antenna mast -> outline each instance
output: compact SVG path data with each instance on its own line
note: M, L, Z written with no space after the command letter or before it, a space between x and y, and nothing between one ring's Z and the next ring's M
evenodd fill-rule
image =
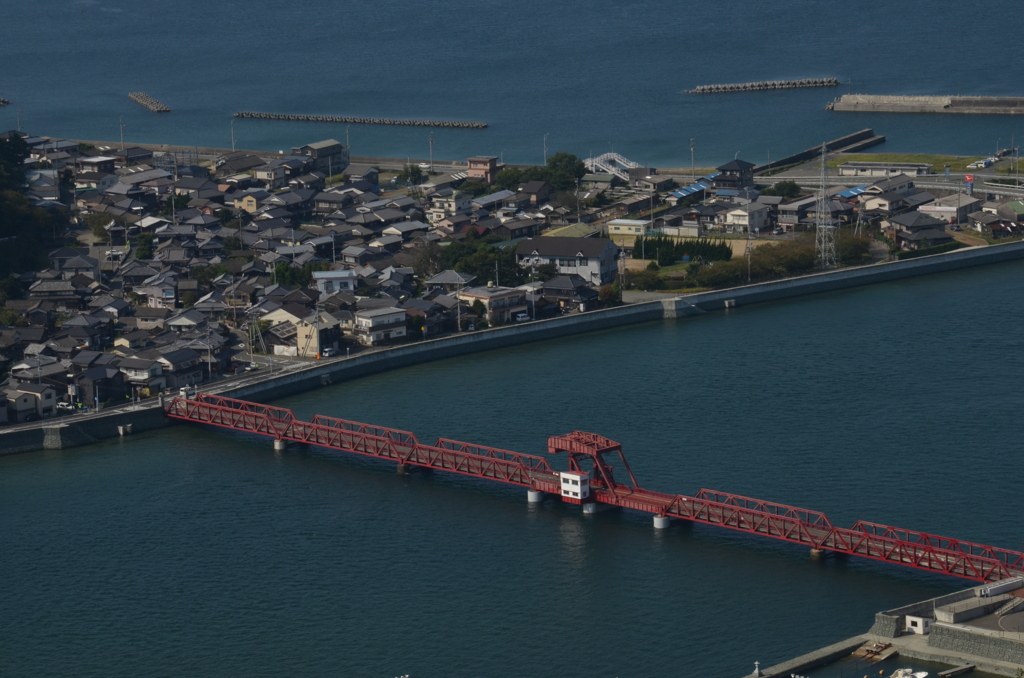
M822 270L837 267L836 248L836 230L831 213L830 198L828 194L827 171L827 148L823 142L821 150L820 192L818 198L816 208L816 258Z

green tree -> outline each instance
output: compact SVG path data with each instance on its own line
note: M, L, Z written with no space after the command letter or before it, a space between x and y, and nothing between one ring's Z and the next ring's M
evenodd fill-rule
M29 323L25 317L19 313L5 308L0 308L0 326L17 327L27 327Z
M486 317L486 308L482 301L477 299L472 302L471 308L472 312L480 318L482 319Z
M760 191L761 195L772 196L779 196L789 200L793 199L801 194L800 186L794 181L790 180L786 180L767 187Z
M181 300L182 307L186 309L191 308L197 302L197 297L195 293L191 291L187 291L182 295Z
M487 193L492 189L486 182L472 180L468 180L459 185L458 190L471 196L472 197L478 197Z
M551 263L547 263L536 266L533 274L533 278L542 282L545 282L552 279L558 275L558 269L556 265Z
M191 199L191 197L187 195L179 195L175 194L173 197L168 197L164 207L160 214L163 216L168 216L172 215L172 203L174 210L178 211L186 209Z
M98 241L102 243L108 242L110 238L109 233L105 228L113 221L110 216L100 213L94 213L86 216L84 220L86 225Z
M136 259L150 259L153 257L155 236L151 233L144 233L139 235L136 248Z
M412 164L408 164L403 169L396 177L396 183L400 185L410 184L415 185L420 183L424 178L423 170L417 165Z

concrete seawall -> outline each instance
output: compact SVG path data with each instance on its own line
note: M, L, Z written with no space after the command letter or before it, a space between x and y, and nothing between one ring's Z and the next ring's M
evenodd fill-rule
M236 384L229 382L212 386L208 392L264 402L344 381L421 363L522 344L671 318L689 317L724 309L989 264L1024 258L1023 241L994 246L963 249L940 255L837 271L635 304L586 313L462 334L380 350L350 358L338 358L311 363L309 367L278 376L270 376L256 383ZM132 423L134 433L165 425L160 409L154 404L134 411L119 411L52 421L39 428L0 432L0 455L34 450L72 447L119 435L117 426Z
M908 113L950 113L973 114L1024 114L1024 97L939 96L910 96L846 94L829 104L827 108L840 112L885 112Z

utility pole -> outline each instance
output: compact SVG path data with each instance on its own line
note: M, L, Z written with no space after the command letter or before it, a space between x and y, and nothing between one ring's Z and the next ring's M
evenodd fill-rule
M499 273L498 266L498 262L496 258L495 263L495 288L500 287Z
M434 169L433 166L433 148L434 142L432 136L432 132L431 132L428 139L429 147L429 167L430 167L429 171L432 173Z
M695 146L695 139L690 137L691 166L691 179L693 183L696 183L695 178L695 164L694 160Z
M119 116L120 140L121 150L124 151L124 129L123 116Z
M21 109L17 109L17 130L20 134L21 130Z
M231 144L232 152L236 151L235 150L235 139L233 127L234 120L233 116L230 121L231 137Z
M547 139L550 133L545 133L543 139L543 151L544 163L546 166L547 156Z
M350 152L349 133L350 125L346 125L346 147L347 149L348 147Z

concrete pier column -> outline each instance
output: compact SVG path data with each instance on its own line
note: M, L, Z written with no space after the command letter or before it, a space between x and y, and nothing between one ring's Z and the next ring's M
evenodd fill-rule
M598 513L601 509L601 504L598 502L589 502L583 504L583 514L594 514Z
M818 559L824 556L825 552L824 550L812 548L810 551L810 555L812 559Z
M399 475L408 475L410 472L410 465L405 463L399 463L396 470Z
M667 529L670 525L672 519L666 516L655 515L653 518L653 525L655 529Z
M533 490L532 489L527 491L527 497L528 503L539 503L543 501L545 494L543 491Z
M286 450L287 442L283 440L274 440L273 447L274 451L282 451Z

